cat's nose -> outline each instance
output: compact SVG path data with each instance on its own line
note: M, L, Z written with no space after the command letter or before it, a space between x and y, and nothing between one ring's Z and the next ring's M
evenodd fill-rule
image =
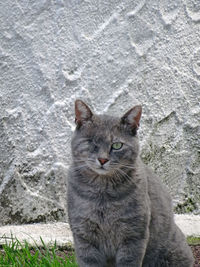
M98 158L98 159L101 164L102 165L103 165L110 160L106 159L107 158Z

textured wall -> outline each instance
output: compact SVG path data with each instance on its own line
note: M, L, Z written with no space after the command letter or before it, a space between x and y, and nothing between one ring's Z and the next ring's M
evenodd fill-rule
M141 151L145 162L149 163L167 184L173 197L177 212L200 211L199 199L200 191L200 105L200 0L194 0L129 0L125 1L113 0L106 1L100 0L83 1L79 0L30 0L0 1L0 183L0 224L61 220L65 220L65 182L67 169L70 161L70 153L69 142L74 125L73 110L74 100L79 96L93 106L96 112L106 112L112 114L121 114L137 103L143 104L143 114L140 131Z

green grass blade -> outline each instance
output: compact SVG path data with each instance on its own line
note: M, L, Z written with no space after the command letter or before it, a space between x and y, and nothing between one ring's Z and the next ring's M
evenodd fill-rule
M56 243L56 241L52 247L47 246L41 238L42 248L35 244L35 247L31 247L29 243L26 242L22 243L18 240L13 238L11 241L2 246L2 250L0 252L0 267L57 267L78 267L76 262L74 253L70 250L67 254L58 248Z

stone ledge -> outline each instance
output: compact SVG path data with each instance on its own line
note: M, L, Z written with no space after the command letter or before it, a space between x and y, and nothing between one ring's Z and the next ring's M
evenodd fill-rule
M40 224L18 225L14 225L4 226L0 227L0 244L10 241L12 237L16 237L20 242L26 241L30 244L34 246L36 243L38 246L42 246L42 241L41 243L40 236L45 244L54 244L55 240L56 240L57 245L62 247L66 247L70 246L73 242L72 234L69 227L69 223L65 223L57 222L59 223ZM175 220L177 224L181 229L186 236L200 236L200 216L194 215L175 215Z
M11 241L13 237L17 238L22 244L25 240L26 241L31 245L35 246L37 244L38 246L42 246L41 237L45 244L51 245L53 245L56 240L56 242L58 246L66 247L70 246L73 242L72 234L70 230L69 225L68 223L56 222L58 223L52 223L44 224L40 223L34 224L18 225L14 225L4 226L0 227L0 245Z

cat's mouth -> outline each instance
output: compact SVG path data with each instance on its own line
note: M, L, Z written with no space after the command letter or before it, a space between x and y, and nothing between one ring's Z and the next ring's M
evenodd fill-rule
M96 168L92 166L89 166L90 169L96 173L100 175L107 175L109 172L109 170L102 166L100 167L96 167Z
M97 174L100 175L108 175L110 172L110 163L109 161L102 165L98 160L94 161L89 160L88 162L87 160L87 165L89 168L91 170Z

